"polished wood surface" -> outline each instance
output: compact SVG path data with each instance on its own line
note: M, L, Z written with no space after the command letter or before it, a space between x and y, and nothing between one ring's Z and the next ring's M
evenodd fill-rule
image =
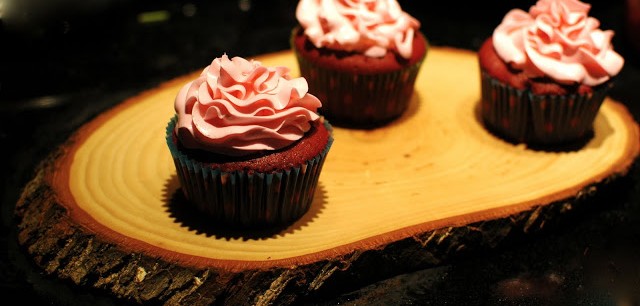
M417 80L415 95L405 115L387 126L372 130L334 129L334 143L327 157L311 209L301 220L283 230L260 232L232 232L217 228L187 208L179 193L179 184L164 138L165 127L173 112L173 100L180 87L198 73L176 79L127 100L86 124L69 140L32 185L45 184L52 186L48 197L56 197L49 205L58 205L69 215L59 217L78 226L73 228L125 253L158 258L163 262L189 269L212 268L225 276L260 269L277 269L279 277L294 278L290 272L302 267L318 270L307 290L312 290L332 274L318 267L327 262L354 263L352 269L362 268L357 259L364 252L388 252L408 261L418 258L412 253L385 247L406 241L432 248L431 242L464 235L464 231L454 230L485 222L512 218L513 222L495 223L490 226L512 226L521 219L524 232L528 227L526 220L536 220L540 208L580 197L591 188L613 177L624 175L638 156L640 138L637 125L623 105L611 99L606 99L596 120L594 138L579 150L562 152L540 151L502 141L486 131L476 115L480 91L476 53L456 49L432 47ZM44 218L33 206L33 188L27 188L18 208L25 243L36 218ZM285 51L256 57L266 65L283 65L292 68L292 75L298 74L292 52ZM148 271L144 269L134 274L144 278Z
M417 93L406 115L387 127L368 131L335 128L335 143L329 154L311 210L304 218L284 231L259 239L218 237L215 232L198 234L168 212L168 203L178 188L174 167L164 140L164 129L173 112L173 99L184 81L174 81L153 92L145 93L102 117L83 131L67 170L68 181L58 182L70 186L70 208L84 211L80 215L93 218L82 222L95 222L124 236L140 240L156 247L185 255L232 261L257 261L284 260L291 263L314 261L315 253L340 252L353 248L374 247L427 230L499 217L571 196L589 184L626 169L638 151L638 129L615 101L606 101L595 123L595 138L580 151L564 153L534 151L503 142L485 131L475 115L479 94L476 59L472 52L432 49L416 85ZM296 66L290 53L278 53L257 58L266 65Z

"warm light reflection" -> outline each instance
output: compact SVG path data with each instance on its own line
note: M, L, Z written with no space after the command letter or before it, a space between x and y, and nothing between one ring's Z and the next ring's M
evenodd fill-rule
M241 11L246 12L250 10L252 5L250 0L239 0L238 3L238 5Z
M47 108L52 107L60 103L60 98L53 96L46 96L42 97L31 100L30 106L37 108Z
M144 24L145 23L150 23L163 22L169 20L170 16L169 12L165 10L161 10L157 11L152 11L139 13L137 17L138 23Z

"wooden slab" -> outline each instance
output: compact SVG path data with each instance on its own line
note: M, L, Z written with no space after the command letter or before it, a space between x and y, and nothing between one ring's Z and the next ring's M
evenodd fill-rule
M46 273L138 303L204 305L214 301L229 304L250 304L290 303L309 295L347 284L352 285L411 270L443 263L464 249L474 250L494 246L514 232L534 232L546 222L572 210L600 186L626 174L640 153L638 125L621 103L606 99L595 121L595 137L580 150L561 152L539 151L501 141L483 128L476 114L480 95L479 74L476 53L448 48L432 47L420 72L411 106L403 117L385 127L369 131L335 128L335 141L325 163L311 210L300 220L286 229L261 232L233 232L217 227L186 207L164 138L165 127L173 113L173 99L181 86L200 72L179 78L127 100L86 124L45 161L25 190L15 209L19 220L19 242ZM285 65L298 75L297 65L290 50L256 57L266 65Z

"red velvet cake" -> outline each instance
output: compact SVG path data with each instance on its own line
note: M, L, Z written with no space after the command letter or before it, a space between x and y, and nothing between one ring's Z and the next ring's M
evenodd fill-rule
M212 223L239 228L259 228L288 226L308 211L313 200L320 173L326 156L333 142L331 125L316 112L321 105L320 100L308 92L308 86L304 78L291 78L287 67L265 67L260 62L237 57L230 59L225 54L208 65L198 78L184 85L175 98L176 114L170 121L166 131L166 141L173 158L183 195L199 211L211 216Z
M414 91L415 81L428 49L428 42L419 30L420 23L401 9L396 1L376 1L366 4L357 2L331 1L324 3L333 7L325 13L322 7L316 0L301 0L298 5L296 14L299 24L291 33L291 45L298 61L301 75L307 79L310 90L323 101L323 106L318 110L335 125L357 128L372 128L381 126L399 117L407 109Z
M593 135L593 123L602 103L624 63L624 59L614 51L610 41L614 32L599 30L599 21L587 15L591 6L576 0L540 0L526 12L516 8L508 12L491 37L484 42L478 52L482 85L481 118L486 128L499 137L511 142L547 149L575 148L587 142Z
M264 173L274 173L295 167L299 167L307 163L307 161L323 153L326 149L331 136L331 132L325 124L322 117L320 120L314 121L310 129L305 133L303 137L290 145L281 149L272 151L262 151L246 156L235 157L198 149L190 149L186 148L180 144L176 132L172 133L172 140L177 149L186 154L193 160L200 163L208 168L217 169L224 172L243 171L251 173L253 172Z

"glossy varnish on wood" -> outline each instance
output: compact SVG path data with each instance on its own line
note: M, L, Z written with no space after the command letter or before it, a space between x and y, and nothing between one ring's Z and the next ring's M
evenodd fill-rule
M432 47L417 79L416 90L409 109L402 117L384 127L367 131L334 127L335 140L324 166L312 207L302 219L287 228L258 232L230 231L208 223L206 219L188 208L181 196L175 170L164 139L165 127L173 113L173 100L180 87L198 73L173 80L128 100L89 122L46 161L17 204L21 244L46 272L138 302L182 303L205 304L212 301L265 303L294 301L297 297L316 292L326 283L352 282L359 278L346 275L384 276L393 273L383 268L378 275L368 267L372 264L411 269L438 264L468 245L493 246L514 230L527 232L568 211L589 191L628 172L639 153L639 128L622 104L606 98L594 126L594 138L578 150L555 152L536 150L505 142L485 131L476 114L480 95L479 74L476 54L469 51ZM299 75L293 54L288 51L256 57L266 65L283 65L292 68L292 75ZM116 284L110 274L129 281Z

